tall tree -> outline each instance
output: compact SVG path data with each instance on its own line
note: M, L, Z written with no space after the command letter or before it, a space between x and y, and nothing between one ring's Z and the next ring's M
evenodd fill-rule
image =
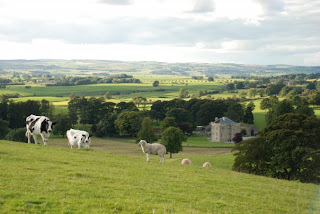
M271 124L264 129L260 137L238 143L234 148L236 157L233 167L234 170L238 171L290 180L299 180L303 182L310 182L319 183L320 177L320 120L313 116L309 116L305 115L288 113L280 116L274 120Z
M110 91L106 91L105 96L104 94L105 99L112 99L112 93Z
M153 83L153 87L158 87L159 85L159 81L157 80L156 79Z
M96 134L100 136L100 137L104 136L108 136L110 137L115 136L119 134L118 131L115 126L115 122L117 118L117 114L115 113L107 113L98 124L98 126L97 128L99 133Z
M239 82L236 84L236 88L239 89L244 89L245 87L244 83L243 82Z
M182 151L182 142L187 140L186 136L183 133L179 128L173 127L169 127L163 131L163 136L161 141L164 146L166 147L168 153L169 151L170 155L170 158L172 158L172 153L177 153L181 151Z
M72 126L71 120L70 120L69 116L61 113L55 116L54 120L56 123L56 124L53 129L54 134L57 135L62 135L64 137L66 134L67 130L69 130Z
M178 94L179 98L187 98L189 96L189 92L185 89L184 88L180 88L179 91L179 96Z
M0 139L4 139L7 134L10 130L9 127L9 122L4 120L0 118Z
M157 139L154 131L152 126L152 122L150 118L149 117L145 117L142 122L142 126L140 132L139 130L138 136L139 140L145 140L149 143L151 143L155 141Z
M115 125L119 132L120 136L124 136L129 135L133 137L134 137L141 128L142 119L139 111L125 111L121 113L120 113L117 118L115 122Z
M175 118L173 117L165 117L164 120L163 119L161 126L162 124L162 131L163 131L167 128L173 126L171 127L175 127L176 125Z

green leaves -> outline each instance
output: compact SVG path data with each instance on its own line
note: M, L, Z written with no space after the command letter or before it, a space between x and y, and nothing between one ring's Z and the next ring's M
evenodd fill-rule
M313 116L288 113L278 117L267 127L261 132L261 137L237 143L234 149L236 158L233 167L234 170L248 173L257 174L290 180L299 180L303 182L319 182L320 176L320 120Z

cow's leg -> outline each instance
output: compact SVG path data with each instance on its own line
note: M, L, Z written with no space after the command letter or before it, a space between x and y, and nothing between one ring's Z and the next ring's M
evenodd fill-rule
M41 133L41 137L43 141L45 147L47 144L47 137L43 136L45 135Z
M148 162L150 161L148 152L146 155L147 159L147 163Z
M30 134L27 130L26 135L28 139L28 143L32 143L30 141Z
M37 144L38 144L37 140L37 136L36 135L32 135L34 140L34 143Z

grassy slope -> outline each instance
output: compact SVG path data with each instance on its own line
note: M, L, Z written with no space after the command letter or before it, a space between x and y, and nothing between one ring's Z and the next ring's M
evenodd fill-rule
M147 163L143 154L124 155L125 148L121 142L119 148L123 148L123 155L110 153L105 151L68 149L56 146L46 146L0 141L0 207L1 213L13 213L17 212L30 213L80 213L87 212L110 213L215 213L307 213L319 211L320 206L315 204L315 197L320 188L315 185L274 179L234 172L230 170L233 157L230 155L201 156L192 156L193 166L180 166L181 158L167 159L166 163L162 165L158 164L158 158L152 157L151 162ZM204 169L200 166L206 160L213 162L213 167ZM111 149L108 140L101 140Z

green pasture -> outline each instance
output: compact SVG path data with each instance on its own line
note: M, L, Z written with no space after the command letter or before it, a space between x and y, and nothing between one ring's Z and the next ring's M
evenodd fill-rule
M53 138L48 141L49 146L0 141L0 213L7 213L169 213L300 213L318 213L320 209L319 198L320 186L270 178L231 171L233 159L230 149L216 148L204 148L200 151L196 148L186 147L184 151L176 155L171 159L167 158L165 164L158 164L159 156L150 156L151 162L146 162L145 156L137 145L120 139L103 139L93 138L91 149L69 149L65 138ZM191 159L193 165L180 165L181 160L186 157ZM210 161L214 167L208 168L202 168L202 164L206 161Z
M12 94L17 93L23 97L68 97L72 93L78 96L103 96L107 91L111 91L114 96L119 99L127 99L136 96L152 97L167 96L172 99L178 97L178 92L180 88L184 88L191 94L197 93L201 90L217 90L221 89L224 85L211 83L203 84L168 84L156 87L153 87L152 84L132 84L124 83L122 84L95 84L91 85L71 86L52 86L48 87L39 84L28 89L21 85L13 85L9 86L5 89L0 89L0 94Z
M208 136L200 136L194 135L187 138L189 139L185 142L183 142L183 146L190 147L195 147L212 148L232 148L234 147L234 143L229 143L213 142L209 141L211 137L210 135Z

